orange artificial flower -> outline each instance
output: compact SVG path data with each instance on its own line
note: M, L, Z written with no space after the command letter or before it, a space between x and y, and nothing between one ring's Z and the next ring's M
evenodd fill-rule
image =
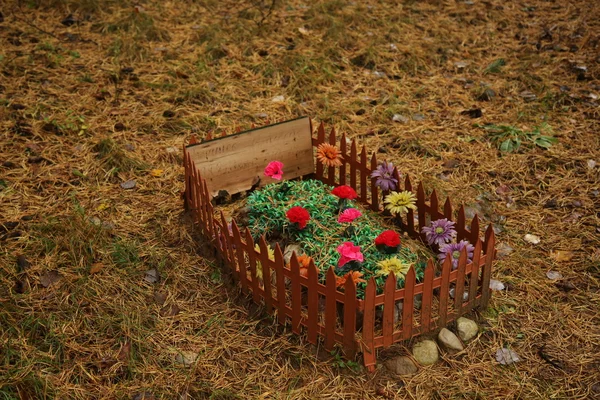
M340 166L342 165L341 156L341 151L335 146L327 143L323 143L318 146L317 151L317 159L323 164L330 167Z
M304 277L308 277L308 268L312 259L312 258L308 256L303 254L304 255L297 256L297 260L299 265L300 275Z
M362 275L364 274L358 271L350 271L342 277L336 277L336 287L343 287L345 284L347 279L350 278L352 279L355 285L360 282L366 283L365 279L361 279Z

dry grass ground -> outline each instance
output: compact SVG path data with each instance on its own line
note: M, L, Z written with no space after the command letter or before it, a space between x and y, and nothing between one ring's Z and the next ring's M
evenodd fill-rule
M586 399L600 396L600 165L599 125L600 65L600 9L594 0L464 1L278 1L270 12L267 2L210 1L131 1L71 0L4 0L0 5L0 212L0 399L134 399L149 398L182 399L367 399L371 398L456 399ZM181 147L186 137L308 115L356 138L400 166L401 170L465 204L496 224L504 254L508 244L515 250L497 262L493 277L507 284L507 290L495 293L489 309L479 314L483 333L462 352L403 380L381 369L370 375L335 357L326 357L248 306L224 281L217 267L200 253L178 195L182 189ZM502 154L485 130L473 124L509 125L528 133L546 122L559 140L546 151L525 141L518 152ZM493 355L502 345L514 349L524 361L511 366L499 366ZM189 368L175 361L187 352L199 354ZM536 246L522 240L527 232L541 237ZM556 282L545 277L548 270L559 271L564 277ZM479 108L483 116L474 120L462 111ZM135 188L126 191L119 184L135 178ZM154 268L160 276L159 282L145 272Z

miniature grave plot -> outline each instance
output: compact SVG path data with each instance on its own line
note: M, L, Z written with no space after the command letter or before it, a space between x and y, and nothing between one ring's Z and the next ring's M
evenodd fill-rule
M185 201L203 235L214 247L218 257L244 292L277 316L282 325L290 323L293 332L301 334L303 327L310 343L316 343L320 336L327 351L339 345L349 360L362 351L365 366L372 371L376 358L376 349L444 327L448 322L487 304L490 294L489 285L495 238L490 226L481 238L477 216L468 225L462 207L455 213L448 198L441 211L435 191L426 199L422 184L414 191L407 173L404 179L392 163L378 161L374 155L368 160L365 147L359 152L355 141L348 143L344 134L338 139L333 129L327 138L322 123L314 137L310 119L299 119L189 145L185 149L186 189L184 195Z

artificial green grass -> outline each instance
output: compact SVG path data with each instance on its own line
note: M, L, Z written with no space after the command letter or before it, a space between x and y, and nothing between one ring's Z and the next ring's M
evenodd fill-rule
M327 270L332 266L339 276L348 271L337 267L339 256L336 248L343 243L348 241L361 248L364 258L362 265L352 268L363 273L363 278L367 281L374 276L380 293L383 289L387 276L376 274L379 268L377 263L391 257L395 257L414 266L417 280L422 279L427 259L432 256L424 246L416 246L415 241L404 236L398 253L386 254L375 248L375 238L384 230L393 229L385 218L360 206L357 201L347 200L345 208L353 207L359 209L363 215L350 224L337 222L339 214L339 199L330 192L334 188L319 181L309 180L286 181L265 186L262 190L253 192L247 199L249 210L249 227L256 241L263 233L269 241L275 241L281 244L297 243L308 256L313 257L316 267L321 271L320 280L324 282ZM300 230L286 218L286 212L293 206L303 206L309 213L311 218L306 227ZM366 283L357 283L357 295L363 299ZM404 287L404 279L400 278L397 283L399 288Z

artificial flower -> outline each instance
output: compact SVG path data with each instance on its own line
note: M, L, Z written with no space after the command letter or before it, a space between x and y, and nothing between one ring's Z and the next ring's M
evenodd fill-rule
M457 243L449 243L444 245L439 249L440 253L438 257L443 263L448 255L451 257L452 263L452 268L457 269L460 256L463 249L466 248L467 252L467 264L471 262L473 257L474 250L474 246L470 244L467 240L462 240Z
M371 173L371 178L376 178L376 185L380 187L384 191L392 191L396 189L398 181L393 175L394 167L392 163L383 161L385 162L380 163L376 169L376 170Z
M414 210L417 208L415 204L416 200L415 196L412 192L408 191L398 192L393 191L385 197L386 209L390 210L391 214L400 214L408 212L408 209L412 209Z
M392 273L398 278L403 278L409 270L412 265L401 260L396 257L392 257L381 261L376 264L379 268L376 275L386 276Z
M425 233L427 240L430 245L437 244L439 247L451 241L455 237L457 233L454 227L455 223L445 218L432 221L429 227L423 227L421 232Z
M351 278L355 285L360 282L365 283L367 282L363 279L360 278L363 276L363 273L358 271L350 271L342 277L337 277L336 275L336 287L343 287L348 279L349 278Z
M279 161L271 161L266 167L264 171L264 175L271 178L276 180L280 180L282 179L283 171L283 163Z
M263 269L260 260L256 260L256 277L257 277L262 280L263 278ZM271 245L267 245L267 248L268 258L273 261L275 260L275 255L274 250L269 246ZM256 244L254 248L256 252L260 253L261 251L259 244Z
M346 185L342 185L333 189L331 193L341 199L346 199L351 200L356 199L357 195L356 191L351 187Z
M362 214L358 209L353 208L349 208L345 210L339 215L338 222L341 223L350 223L354 221L354 220L359 217L363 215Z
M389 253L397 251L398 247L399 247L401 242L398 233L392 230L384 231L376 237L375 242L376 247L381 251L385 251Z
M348 263L352 261L356 261L360 262L364 261L364 258L359 246L355 246L352 242L345 242L338 246L336 251L340 254L340 258L338 262L338 267L341 267Z
M296 206L291 208L286 212L286 216L290 222L297 224L299 229L303 229L306 227L307 223L310 219L310 215L307 210L300 206Z
M318 146L317 151L317 159L323 164L330 167L333 167L342 165L341 157L341 153L339 149L335 146L327 143L323 143Z
M300 275L306 277L308 277L308 268L312 259L312 258L304 254L297 257L297 260L299 264L300 270Z

